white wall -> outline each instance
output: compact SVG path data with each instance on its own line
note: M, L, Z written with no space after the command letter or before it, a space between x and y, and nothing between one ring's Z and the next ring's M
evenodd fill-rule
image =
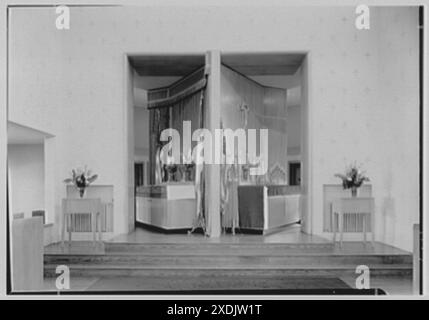
M294 151L300 151L301 139L301 106L288 106L287 111L287 115L286 124L287 128L288 154L291 148ZM295 152L291 154L296 154Z
M148 159L149 155L149 112L147 109L140 107L134 107L134 128L135 150L135 160L141 160Z
M44 149L43 144L16 144L14 145L8 145L8 162L10 185L10 209L11 214L23 212L26 218L31 217L33 210L45 210L45 180L44 173L45 169L44 158Z
M418 13L416 9L408 13L409 19L404 19L398 10L389 9L380 11L375 23L381 32L376 35L379 43L378 59L379 63L377 68L379 85L379 96L372 116L379 124L387 121L388 125L378 126L372 123L368 128L371 138L376 140L370 145L374 156L372 160L373 166L380 169L372 171L373 183L378 192L376 200L378 212L377 235L380 240L403 248L411 249L411 229L413 223L418 223L418 217L416 213L418 209L419 190L418 175L419 159L418 155L419 147L417 143L419 135L418 108L419 99L417 91L419 87L418 77L419 67L417 47L418 47Z
M392 8L386 7L371 11L371 30L365 33L368 42L361 43L361 49L345 50L336 48L338 55L333 62L334 55L326 56L325 63L329 66L325 71L330 80L317 79L321 66L316 55L312 64L314 77L310 78L313 95L313 100L311 104L312 120L313 190L314 231L318 233L322 224L320 211L322 203L321 184L339 182L332 174L343 170L344 166L354 160L363 164L371 180L375 201L376 239L407 250L412 250L412 224L418 222L419 211L418 131L419 107L418 92L418 8ZM348 45L352 47L360 42L361 34L347 38ZM338 39L338 34L334 34L330 40Z
M129 193L126 171L128 167L124 146L127 137L125 101L124 53L203 53L211 48L229 52L310 52L309 67L310 71L308 98L311 117L311 155L310 164L313 223L312 227L314 234L322 234L323 226L322 210L323 206L322 184L339 182L333 175L351 161L363 162L372 180L375 199L377 231L387 220L394 235L389 238L378 233L377 238L406 249L411 249L412 222L418 221L418 47L417 8L371 8L371 29L362 31L355 28L354 21L356 17L354 7L247 7L243 5L239 7L167 7L156 7L71 7L71 29L66 31L55 30L55 8L10 8L10 93L9 114L10 120L50 132L56 136L55 165L57 210L64 188L61 181L72 167L85 163L100 175L99 183L114 185L116 224L116 232L127 232L130 226L126 223L128 208L127 197ZM388 198L393 198L394 206L389 203Z

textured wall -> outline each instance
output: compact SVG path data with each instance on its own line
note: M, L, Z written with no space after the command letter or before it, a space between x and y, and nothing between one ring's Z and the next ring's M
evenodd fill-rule
M322 184L338 182L332 175L341 170L347 162L355 160L364 164L372 180L377 212L377 226L379 230L384 224L396 232L388 237L379 232L377 237L404 248L411 249L411 223L417 221L418 213L418 86L417 69L418 49L417 8L371 8L371 30L359 31L354 26L354 7L319 8L255 7L210 7L181 8L161 7L71 8L71 30L59 31L55 29L54 8L12 8L10 19L10 119L55 134L57 142L55 171L59 182L71 167L85 163L100 174L100 183L115 185L115 212L118 217L118 232L127 231L126 214L127 183L126 178L127 163L124 157L126 134L125 122L123 52L189 52L202 53L211 48L232 52L279 51L310 51L309 99L311 116L312 152L312 186L313 232L322 234ZM57 200L61 197L62 184L57 184Z

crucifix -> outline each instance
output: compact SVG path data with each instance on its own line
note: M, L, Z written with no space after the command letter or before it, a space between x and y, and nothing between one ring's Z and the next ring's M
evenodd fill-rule
M246 130L247 130L248 122L248 117L249 109L248 105L243 102L242 102L240 106L240 110L242 114L243 125L243 129ZM247 174L249 168L248 164L245 164L240 166L243 174L243 177L245 181L248 179ZM246 155L246 161L247 159L247 153Z
M243 128L245 130L247 129L248 121L248 117L249 109L248 105L243 102L242 102L240 106L240 111L242 112Z

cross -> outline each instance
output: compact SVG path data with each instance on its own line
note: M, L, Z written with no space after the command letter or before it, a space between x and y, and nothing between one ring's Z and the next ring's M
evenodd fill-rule
M246 131L248 122L248 117L249 107L243 101L242 104L240 106L240 110L242 113L243 123L243 127Z

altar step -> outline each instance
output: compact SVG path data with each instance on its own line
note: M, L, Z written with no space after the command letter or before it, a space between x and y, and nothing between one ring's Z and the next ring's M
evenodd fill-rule
M229 243L205 243L197 244L183 243L169 244L105 243L105 252L97 254L45 254L44 258L45 266L45 276L50 277L56 276L55 269L57 265L68 265L72 276L89 277L183 277L211 277L230 278L238 276L243 277L292 277L296 276L307 277L335 277L356 275L356 266L365 265L370 268L371 276L412 276L412 256L408 254L377 254L368 250L368 254L359 253L351 254L337 253L331 243L290 244L272 243L239 244Z
M198 243L125 243L105 242L105 252L109 254L126 253L130 253L150 255L175 255L179 256L184 255L220 255L224 256L251 255L280 255L308 253L331 253L334 248L333 244L329 242L323 243L293 243L289 244L281 243L208 243L206 242Z
M116 254L94 255L45 255L45 264L50 265L56 265L63 264L68 265L129 266L171 268L183 267L184 268L199 267L204 268L211 267L215 268L230 267L244 268L248 267L269 268L278 268L296 266L334 266L353 265L355 266L363 264L370 266L375 265L400 265L411 266L411 257L407 255L396 255L392 256L382 255L338 255L318 253L313 253L291 254L279 256L267 255L245 255L242 253L237 256L227 255L223 256L219 255L158 255L136 254Z
M173 279L177 277L229 277L232 279L235 277L294 277L332 277L356 276L356 265L328 266L314 266L302 265L275 267L267 267L263 268L258 266L248 267L232 267L228 268L224 267L215 268L211 267L178 267L174 268L133 266L115 265L104 266L100 265L88 265L69 265L71 277L144 277L148 278L159 277L169 277ZM384 276L410 277L412 271L410 267L402 265L369 265L371 277ZM56 265L45 265L45 277L56 277L55 271Z

